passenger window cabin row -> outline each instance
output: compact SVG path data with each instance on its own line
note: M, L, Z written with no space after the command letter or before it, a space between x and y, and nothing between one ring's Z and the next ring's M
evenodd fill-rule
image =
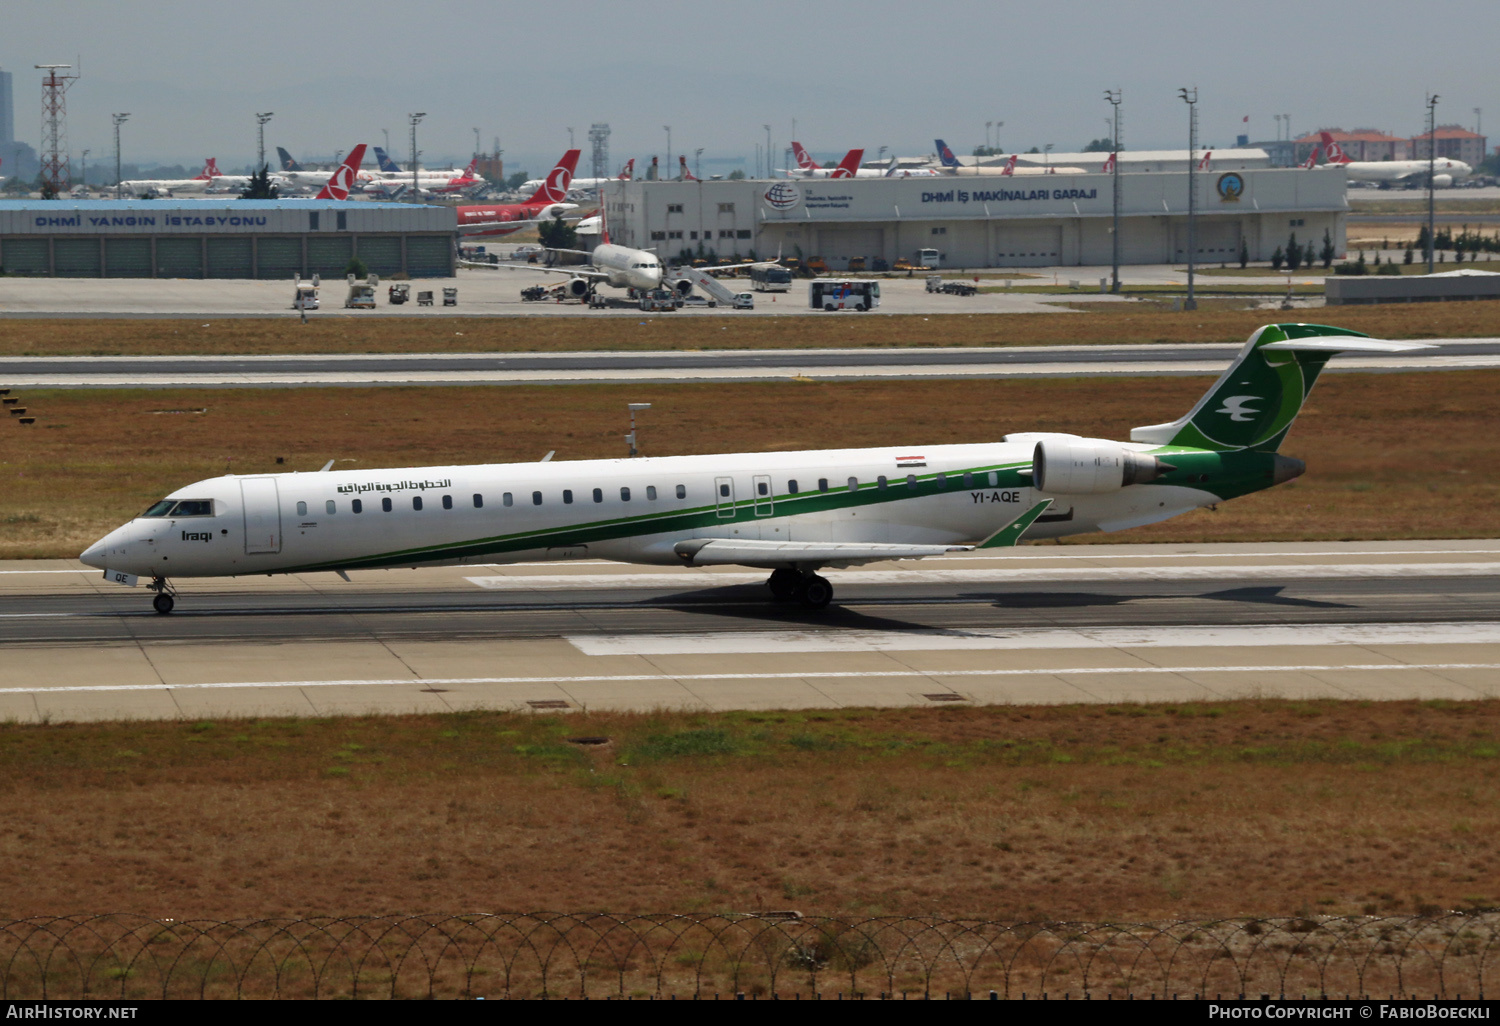
M947 473L938 473L932 483L940 489L949 487L952 481ZM976 486L976 475L970 471L962 475L962 487L967 489ZM756 483L756 496L765 497L769 495L769 482L760 481ZM644 488L646 501L655 501L659 498L656 486L649 485ZM792 495L801 494L801 488L797 479L788 479L787 492ZM349 511L358 515L364 511L363 499L352 499ZM910 488L919 487L917 475L906 475L905 480L896 482ZM816 491L826 493L832 490L828 478L818 478ZM596 505L604 502L603 488L593 488L590 497ZM392 497L383 497L380 501L382 512L393 512L394 506ZM423 496L412 496L411 509L421 512L425 506ZM563 489L561 495L563 504L573 504L575 500L573 489ZM441 507L446 511L454 508L453 496L446 494L441 496ZM531 505L540 506L545 502L543 491L532 491ZM514 493L504 491L501 498L502 507L514 506ZM619 490L620 501L632 501L631 486L622 486ZM483 493L473 493L472 506L477 509L485 507ZM845 486L850 493L859 489L858 477L849 476ZM308 516L308 502L298 501L295 508L298 516ZM324 502L327 515L337 514L337 502L331 499ZM675 497L680 500L688 498L685 485L679 484L675 486ZM986 475L988 487L998 486L998 473L992 471ZM719 483L720 498L729 498L731 491L730 484ZM891 483L885 475L876 478L877 489L887 489Z

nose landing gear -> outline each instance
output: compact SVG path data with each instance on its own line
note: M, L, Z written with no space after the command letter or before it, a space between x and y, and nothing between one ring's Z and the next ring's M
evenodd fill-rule
M797 600L811 609L822 609L830 604L833 594L832 586L825 577L809 572L805 573L788 568L774 570L766 584L775 600L781 602Z
M165 577L153 577L151 583L147 586L148 590L157 592L152 601L153 607L158 614L166 615L171 613L175 604L175 590Z

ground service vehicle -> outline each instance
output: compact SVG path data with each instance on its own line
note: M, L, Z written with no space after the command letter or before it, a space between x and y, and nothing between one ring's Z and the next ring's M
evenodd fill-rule
M753 291L768 292L785 292L790 291L792 275L787 269L778 265L756 264L751 267L750 275Z
M964 296L971 296L977 294L978 290L977 285L955 280L945 280L939 275L929 275L926 279L926 292L931 293L941 293Z
M931 269L937 269L940 265L940 253L937 249L925 248L918 251L918 264Z
M392 305L402 305L408 302L410 295L410 285L405 283L394 283L389 286L388 293L388 302Z
M294 278L294 297L292 309L302 311L319 309L319 280L316 274L310 282Z
M846 310L866 311L880 305L880 284L878 280L864 279L816 279L810 283L810 308L827 311Z
M376 305L375 291L378 284L378 276L371 274L363 281L358 281L353 274L347 275L348 293L344 304L344 308L374 309Z

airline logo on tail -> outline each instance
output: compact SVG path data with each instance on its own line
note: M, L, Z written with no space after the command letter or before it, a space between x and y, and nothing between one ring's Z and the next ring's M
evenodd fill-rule
M222 176L222 174L217 167L215 158L209 156L206 160L204 168L194 180L211 180L212 178Z
M942 139L935 139L935 145L941 164L945 167L956 169L960 167L959 162L953 152Z
M691 172L686 164L685 155L679 155L680 169L680 179L683 181L699 181Z
M1117 154L1111 153L1102 166L1101 173L1111 173L1115 170Z
M581 151L577 149L569 149L531 197L525 202L529 204L538 203L554 203L563 201L567 196Z
M299 171L303 170L302 166L294 160L286 149L278 146L276 148L281 164L281 170L286 171Z
M477 171L477 162L478 158L476 154L464 170L460 178L464 180L471 180L475 178Z
M377 146L372 148L377 160L377 164L380 171L388 173L401 173L402 169L395 163L381 147Z
M1206 151L1198 165L1197 170L1202 171L1208 171L1213 151Z
M856 173L863 158L864 149L851 149L837 167L828 176L833 179L850 178L856 177Z
M347 200L355 179L356 173L363 158L366 146L362 143L355 146L339 167L333 172L328 181L315 197L317 199Z
M815 162L807 151L800 142L792 141L793 152L798 168L804 170L820 170L820 165Z
M1327 155L1327 162L1331 164L1343 164L1352 163L1351 159L1344 153L1339 143L1334 140L1329 132L1323 131L1320 136Z
M629 181L633 180L633 174L634 158L630 158L624 166L617 178L617 180Z
M1018 159L1018 154L1011 154L1001 172L1002 176L1013 176L1014 174Z
M1315 167L1322 149L1321 144L1315 145L1306 162L1301 165L1303 169L1311 169Z

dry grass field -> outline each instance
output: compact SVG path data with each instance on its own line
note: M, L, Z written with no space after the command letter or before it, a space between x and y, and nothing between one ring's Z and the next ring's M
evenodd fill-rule
M223 319L0 320L0 355L123 355L634 350L928 346L987 346L1119 343L1239 342L1275 315L1235 306L1174 313L1154 303L1125 307L1086 305L1084 317L1049 314L946 315L932 320L915 314L868 317L606 317L388 318L324 317L302 326L295 317ZM1476 337L1500 334L1500 303L1459 303L1357 307L1299 312L1293 316L1320 319L1384 338Z
M0 917L121 910L174 919L488 910L733 911L795 908L806 913L971 915L1000 919L1113 919L1415 912L1500 905L1500 703L1241 703L1216 705L906 710L781 713L536 716L480 713L435 717L0 727ZM583 735L610 739L587 748L566 740Z
M905 440L931 444L995 439L1016 430L1058 430L1123 439L1134 425L1160 422L1187 410L1208 384L1207 378L1132 378L1128 390L1108 378L978 381L453 388L27 392L23 398L37 425L0 424L0 558L69 557L161 496L196 480L220 474L316 469L332 458L347 468L534 460L554 448L560 460L623 455L626 402L654 402L640 422L643 451L649 455L873 445ZM1196 541L1495 536L1500 530L1500 463L1495 460L1494 426L1500 422L1500 371L1327 375L1295 425L1283 451L1308 459L1309 473L1299 481L1154 526L1091 540Z

